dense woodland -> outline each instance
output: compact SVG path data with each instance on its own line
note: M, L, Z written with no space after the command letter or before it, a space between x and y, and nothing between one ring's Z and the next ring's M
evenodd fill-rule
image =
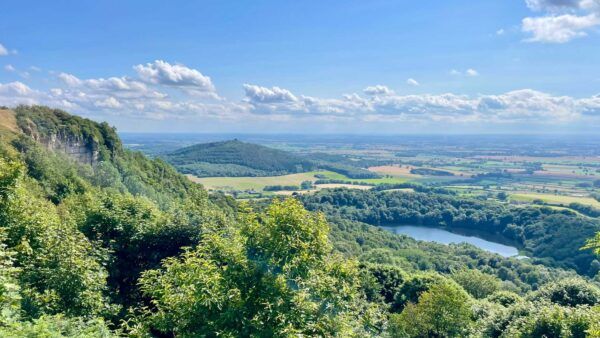
M309 171L314 169L315 165L311 162L284 151L255 144L247 143L236 140L199 144L183 148L167 154L163 157L182 172L192 174L199 177L218 176L258 176L281 175Z
M296 337L300 336L345 337L583 337L600 335L600 287L592 278L594 266L600 268L591 251L575 251L590 237L589 249L600 249L597 220L543 208L515 208L435 193L364 192L337 189L303 197L244 204L223 195L209 195L166 163L123 148L113 128L48 108L21 106L14 110L21 132L0 132L0 337ZM523 261L491 254L468 245L442 245L420 242L384 231L376 224L412 222L416 224L475 227L514 239L533 259ZM92 165L79 163L59 152L48 151L38 140L58 134L65 140L75 139L101 152L100 160Z
M376 225L395 225L402 224L436 226L457 230L464 229L477 230L490 236L500 235L508 242L516 245L537 261L546 265L574 269L583 274L587 274L592 277L596 275L598 262L591 252L580 250L587 240L600 230L600 221L595 218L581 216L569 210L557 210L547 207L535 207L513 206L491 201L484 201L442 194L420 193L413 193L398 191L368 191L337 189L304 196L303 201L309 210L319 210L343 219L355 220Z
M308 157L256 144L242 142L237 140L196 144L160 156L165 160L177 168L180 172L200 177L215 177L274 176L305 172L320 169L330 170L354 179L376 178L380 175L361 168L365 163L359 162L355 163L345 159L338 162L334 162L338 157L325 156L321 154L312 154Z

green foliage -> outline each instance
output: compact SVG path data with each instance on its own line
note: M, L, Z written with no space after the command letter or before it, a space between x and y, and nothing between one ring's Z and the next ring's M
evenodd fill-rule
M588 306L600 305L600 288L580 278L570 278L547 284L541 287L539 291L532 295L533 300L546 300L559 305L572 307L582 305L590 305Z
M53 316L43 316L32 321L15 322L5 326L0 326L0 336L7 338L37 337L60 338L58 337L87 338L100 338L119 337L118 333L111 331L102 319L95 318L91 319L79 318L66 318L60 315Z
M300 186L294 185L268 185L270 186L266 186L262 189L265 191L291 191L300 190Z
M530 255L544 259L544 264L574 269L581 273L587 273L594 258L591 253L580 250L586 240L600 230L600 220L581 216L569 211L563 211L547 208L510 206L502 203L438 194L413 193L396 191L363 191L354 189L329 189L301 197L305 205L310 210L324 211L328 216L359 221L375 225L398 225L402 224L435 226L448 228L471 229L510 241L526 251ZM593 248L594 242L588 246Z
M462 269L452 273L451 278L464 288L472 297L479 299L487 297L497 291L501 288L501 281L496 277L477 270L469 269Z
M596 337L590 334L593 326L600 322L600 314L597 312L584 307L576 308L571 308L561 307L557 305L546 306L537 304L530 305L527 315L513 318L504 332L502 336L507 337L533 338L538 337Z
M437 169L425 168L414 168L410 170L411 175L412 174L430 176L453 176L455 175L451 172L446 171Z
M241 230L230 229L222 233L210 233L195 250L188 251L180 258L172 258L165 261L163 270L151 270L144 273L141 283L143 292L152 299L152 305L138 329L142 331L150 329L167 334L176 334L183 337L191 337L203 334L230 336L248 336L333 335L350 336L363 334L372 329L371 318L366 314L373 313L361 301L359 290L359 275L356 263L341 260L332 254L327 238L327 225L322 216L309 214L296 200L291 199L273 204L262 214L247 213L241 218L242 225Z
M522 297L519 296L519 295L509 291L497 291L489 295L486 299L491 302L499 304L505 307L518 303L522 301Z
M419 297L417 303L409 303L400 314L395 314L390 317L389 331L392 337L462 337L467 335L472 325L471 299L463 289L455 283L448 281L438 281L430 286L428 290L423 292Z
M576 273L545 265L573 266L594 276L599 269L590 252L572 251L596 227L597 221L545 208L513 208L504 204L459 198L444 190L414 185L414 189L427 194L335 190L301 197L306 207L326 214L308 212L297 199L261 201L250 207L222 194L209 195L164 162L122 149L113 128L45 107L19 107L17 117L24 134L0 139L0 337L108 337L124 335L145 337L252 336L319 336L360 337L385 335L422 337L437 336L527 337L550 336L580 337L599 333L599 287L585 279L571 279ZM403 223L470 227L513 239L540 259L520 260L499 257L464 244L448 245L421 242L393 234L370 224ZM51 150L45 142L55 137L87 144L101 156L92 166ZM599 248L595 239L590 241L590 249ZM361 160L354 168L368 164ZM351 158L340 162L348 166Z
M15 322L19 316L21 298L19 292L20 290L18 282L18 277L19 269L13 266L13 253L9 251L4 243L5 238L4 229L0 229L0 327Z
M0 225L7 234L6 246L15 252L15 265L21 269L19 276L23 306L23 310L30 316L36 316L43 313L58 313L63 311L71 315L85 315L99 313L107 309L103 295L105 287L106 272L98 259L102 253L94 249L90 242L68 222L61 220L54 205L35 196L25 186L22 175L23 171L20 165L0 159L0 172L4 173L0 179Z
M198 177L221 176L269 176L303 172L314 170L315 166L312 162L284 151L250 143L246 143L236 140L199 144L177 150L164 156L166 160L185 173L193 174Z

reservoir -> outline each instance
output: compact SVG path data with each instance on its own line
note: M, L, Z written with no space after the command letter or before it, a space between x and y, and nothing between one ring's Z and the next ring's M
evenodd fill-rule
M478 237L453 233L439 228L421 226L403 225L399 226L383 226L382 228L397 234L403 234L418 240L434 242L445 244L454 243L460 243L465 242L473 245L481 249L507 257L518 256L518 248L482 239Z

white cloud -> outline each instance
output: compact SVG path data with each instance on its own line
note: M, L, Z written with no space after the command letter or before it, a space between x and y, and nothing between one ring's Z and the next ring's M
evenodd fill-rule
M80 79L75 76L71 74L64 73L60 73L58 76L59 79L64 83L69 86L79 86L82 82Z
M472 68L468 69L467 69L465 73L468 76L474 77L479 75L479 73L474 69L470 69Z
M381 89L378 95L369 90L366 98L356 94L346 95L339 99L329 99L294 95L288 90L277 87L280 92L288 93L298 99L253 99L251 94L247 92L246 102L250 105L250 111L257 114L285 115L304 119L310 117L317 119L330 118L360 121L361 120L398 122L407 121L425 123L445 121L451 123L466 123L470 122L489 123L541 123L574 122L586 115L600 115L600 96L584 99L577 99L566 96L555 96L530 89L518 90L496 95L467 96L448 93L444 94L402 95L390 94Z
M197 70L178 64L173 65L161 60L157 60L152 63L142 64L133 67L141 80L150 83L183 88L200 93L213 93L216 91L210 77L204 75Z
M37 104L41 102L46 102L46 95L43 93L32 89L28 86L21 82L16 81L14 82L6 83L4 84L0 83L0 105L13 106L20 104Z
M470 68L464 71L465 72L458 70L454 69L450 70L449 74L455 76L462 76L475 77L479 75L478 71L472 68Z
M192 122L203 122L207 119L239 121L287 121L292 123L297 120L347 123L386 122L392 123L413 122L424 125L430 123L476 123L483 124L524 123L528 124L573 123L586 119L600 126L600 95L584 98L552 95L530 89L517 90L493 95L463 95L451 93L408 95L397 93L383 85L365 87L362 94L352 93L333 98L308 96L277 86L265 87L253 84L243 84L244 99L240 101L223 100L217 101L175 90L172 85L150 84L130 77L116 77L83 79L69 73L58 73L59 84L50 90L44 91L34 90L22 82L0 83L0 105L42 104L65 109L81 114L96 114L93 116L116 116L142 120L184 120ZM466 77L470 73L468 69L456 73ZM174 92L181 95L170 95Z
M376 85L374 86L369 86L364 89L363 90L364 93L368 95L389 95L395 93L390 89L386 86L382 85Z
M40 72L42 71L42 69L36 66L30 66L29 68L31 71Z
M587 35L586 30L595 26L600 25L600 18L595 14L591 14L584 16L580 16L569 14L565 14L558 16L551 16L531 18L524 18L522 22L522 30L533 35L525 41L532 42L559 43L564 43L578 37L583 37Z
M114 109L122 107L122 105L118 100L113 97L109 97L104 99L96 101L93 103L96 107L105 108L110 108Z
M277 103L294 102L298 101L297 97L295 96L288 90L277 87L268 88L255 85L248 84L244 84L243 87L245 91L245 94L249 102L266 103Z
M0 45L0 56L5 56L9 54L9 52L1 43Z
M406 83L411 86L419 86L420 84L419 82L412 78L410 78L406 80Z
M547 14L537 17L527 17L522 20L521 30L531 36L524 41L530 42L553 43L565 43L574 39L587 36L589 31L600 24L600 0L526 0L527 7L535 11L543 11Z
M496 35L500 35L498 36L504 35L505 31L504 29L499 29L496 31Z
M4 66L4 70L8 72L15 72L16 70L16 68L10 64L8 64Z

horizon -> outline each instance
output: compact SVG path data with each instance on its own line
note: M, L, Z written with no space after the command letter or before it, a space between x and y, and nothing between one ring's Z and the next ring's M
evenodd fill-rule
M595 134L600 126L600 24L600 3L596 0L522 0L508 3L497 1L474 4L465 0L448 3L403 3L379 0L370 2L287 3L264 1L249 4L206 1L200 3L164 4L157 1L52 3L13 2L4 5L5 18L0 23L0 105L41 104L114 125L122 132L224 133L343 134L411 135L519 134Z

